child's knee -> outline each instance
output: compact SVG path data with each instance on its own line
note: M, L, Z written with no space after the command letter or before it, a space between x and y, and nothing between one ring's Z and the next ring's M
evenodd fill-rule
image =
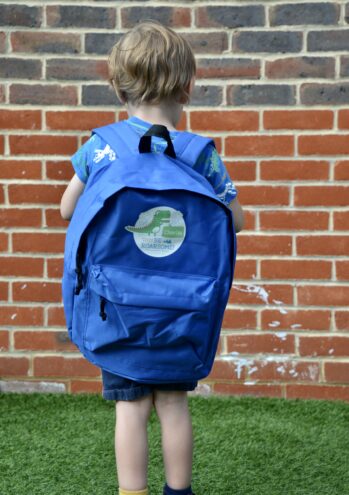
M187 409L188 405L188 399L186 391L168 391L154 390L154 406L157 413L160 418L163 411L166 416L169 410Z
M128 416L130 420L135 419L139 419L148 420L150 416L153 406L153 397L152 393L147 395L133 400L116 400L116 418L122 415L127 418Z

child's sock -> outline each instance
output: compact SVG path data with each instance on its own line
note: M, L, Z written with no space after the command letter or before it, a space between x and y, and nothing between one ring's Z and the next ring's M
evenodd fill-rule
M119 488L119 495L148 495L148 489L146 488L142 490L136 491L132 491L126 490Z
M191 484L188 488L179 490L173 489L168 486L167 483L166 483L164 487L163 495L195 495L192 493L191 486Z

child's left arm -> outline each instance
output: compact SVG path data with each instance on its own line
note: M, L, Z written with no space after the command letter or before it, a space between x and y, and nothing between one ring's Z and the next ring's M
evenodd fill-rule
M80 180L76 173L74 175L67 187L61 199L60 211L62 218L66 220L70 220L72 216L77 202L80 196L83 192L86 184Z

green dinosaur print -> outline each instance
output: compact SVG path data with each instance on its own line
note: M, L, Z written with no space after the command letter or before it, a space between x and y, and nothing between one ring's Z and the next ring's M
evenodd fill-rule
M161 228L164 223L169 223L171 212L168 210L156 211L152 220L148 225L142 227L130 226L126 226L125 229L130 232L135 233L146 233L149 235L154 234L152 235L158 234Z

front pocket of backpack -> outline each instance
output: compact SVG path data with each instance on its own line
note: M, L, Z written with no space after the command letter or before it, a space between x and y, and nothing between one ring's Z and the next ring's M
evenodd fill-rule
M197 355L205 355L207 344L207 338L210 333L211 320L217 286L215 277L168 272L121 266L99 265L91 265L89 279L90 301L84 335L84 345L91 350L96 350L106 345L114 344L149 348L153 347L190 346ZM102 319L103 311L106 317Z

